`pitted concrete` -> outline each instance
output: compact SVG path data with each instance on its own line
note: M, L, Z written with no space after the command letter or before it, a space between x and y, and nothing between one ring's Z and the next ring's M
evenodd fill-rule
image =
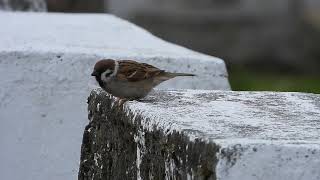
M248 179L266 179L315 180L320 178L318 168L320 164L320 140L318 135L320 124L320 96L315 94L297 93L213 91L197 90L186 90L156 91L145 99L139 102L135 101L129 102L122 108L117 107L112 97L100 89L93 90L89 98L89 116L90 122L85 131L84 139L90 140L82 144L82 153L79 177L97 178L97 174L104 174L106 178L110 173L123 174L118 178L147 179L168 179L172 178L181 179L218 179L225 180ZM126 164L125 169L132 169L132 174L119 173L119 169L111 165L112 171L105 169L98 163L94 163L94 157L96 152L94 148L98 150L99 162L114 161L120 158L130 157L130 160L116 162ZM112 148L112 155L100 150L107 141ZM102 131L98 127L104 127Z

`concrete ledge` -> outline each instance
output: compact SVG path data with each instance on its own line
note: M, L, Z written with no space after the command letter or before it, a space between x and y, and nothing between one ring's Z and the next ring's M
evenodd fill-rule
M89 70L96 61L102 58L125 59L131 59L152 64L168 71L192 73L199 75L195 78L191 79L180 78L166 82L158 87L163 88L167 88L210 89L218 89L223 90L230 89L225 66L224 61L218 58L202 54L165 41L154 36L145 30L131 23L111 15L105 14L79 14L45 13L10 13L0 12L0 21L5 25L0 28L0 57L5 56L14 56L11 58L17 58L21 54L33 54L42 59L50 56L52 53L66 60L65 54L76 61L81 61L86 65L91 65L81 72L85 75L89 75Z
M85 100L91 89L97 87L94 79L90 76L93 66L97 60L104 58L125 59L134 59L152 64L169 71L191 72L197 74L197 78L181 78L162 84L161 88L221 89L226 90L230 89L224 62L220 59L198 53L162 40L135 25L114 16L105 14L24 13L20 12L12 13L0 11L0 119L2 123L0 127L0 140L1 148L0 159L1 179L23 180L37 180L76 179L80 154L81 134L86 122L86 105Z
M315 180L320 178L320 174L318 170L320 163L320 140L318 135L320 126L320 95L297 93L249 92L215 91L179 90L171 91L156 91L142 102L130 102L122 109L114 106L112 97L98 88L92 92L88 100L89 122L84 133L79 174L79 179L102 179L106 178L133 179L168 179L172 178L181 179L219 179L224 180L249 179L266 179Z

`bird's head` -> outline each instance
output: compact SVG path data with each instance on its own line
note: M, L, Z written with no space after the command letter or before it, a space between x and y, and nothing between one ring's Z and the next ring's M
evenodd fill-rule
M116 61L109 59L105 59L97 62L94 67L93 71L91 74L91 76L94 76L100 85L101 86L103 86L103 83L105 83L108 81L108 77L109 78L116 75Z
M91 72L91 76L100 77L101 77L102 73L105 77L109 77L114 71L115 67L115 61L110 59L106 59L98 61L95 65L92 74Z

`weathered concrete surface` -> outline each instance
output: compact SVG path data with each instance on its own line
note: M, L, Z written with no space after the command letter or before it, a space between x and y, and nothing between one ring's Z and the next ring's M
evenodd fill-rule
M173 132L169 135L163 130L156 127L152 131L145 131L140 121L144 118L114 105L112 97L101 91L93 91L88 99L88 106L90 123L85 128L81 153L81 159L79 177L80 180L93 179L97 180L102 179L153 179L167 179L171 178L186 179L191 177L215 179L215 173L213 167L215 167L217 162L215 154L219 148L215 143L208 143L200 140L194 141L189 141L187 137L180 132Z
M79 179L151 179L168 179L172 178L181 179L210 179L231 180L244 179L248 180L261 179L316 180L320 178L319 168L320 164L320 96L315 94L293 93L212 91L196 90L156 91L142 102L128 102L122 109L113 104L113 100L109 95L98 88L92 92L88 100L90 121L84 132Z
M28 54L35 53L32 55L41 58L52 57L50 53L60 56L68 55L87 66L88 71L95 62L100 58L128 59L132 59L152 64L166 70L175 72L179 71L189 73L194 73L198 77L191 79L180 78L161 84L160 88L212 89L219 89L223 90L230 89L227 77L227 72L223 60L210 56L204 55L164 41L154 36L148 32L126 21L111 15L85 14L34 13L0 13L0 20L5 26L0 27L0 51L1 55L8 55L16 58L23 54ZM82 74L88 75L86 71Z
M200 54L166 42L155 37L137 26L110 15L82 14L11 13L0 12L0 19L1 24L0 33L0 118L1 122L0 131L0 140L1 148L0 159L1 179L23 180L68 180L76 178L79 165L79 161L82 132L86 122L86 105L85 101L90 91L95 85L95 80L90 75L94 63L100 58L113 58L117 59L130 58L150 63L167 70L191 72L197 74L199 79L195 78L183 78L163 84L162 88L188 88L229 89L224 62L220 59Z

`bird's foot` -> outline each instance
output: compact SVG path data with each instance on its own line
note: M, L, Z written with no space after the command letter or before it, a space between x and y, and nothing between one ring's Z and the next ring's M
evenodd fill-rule
M119 101L119 105L120 107L123 106L124 103L128 101L128 99L120 99Z
M118 102L118 106L121 107L125 104L124 103L128 101L128 99L121 99L119 98Z
M123 106L125 102L130 101L145 102L145 103L150 102L152 102L152 100L146 99L134 99L120 98L117 97L115 101L115 103L116 103L118 107L122 107Z

